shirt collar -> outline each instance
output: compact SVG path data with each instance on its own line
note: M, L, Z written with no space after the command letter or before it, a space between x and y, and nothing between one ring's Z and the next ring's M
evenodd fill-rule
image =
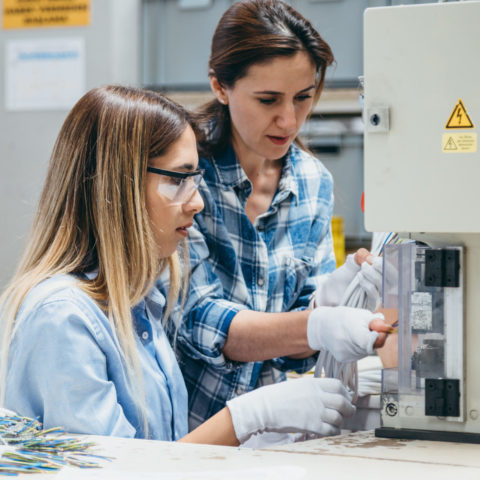
M145 300L147 300L151 303L155 304L159 308L163 309L165 307L166 301L165 295L161 292L157 285L154 285L148 293L144 299L143 299L136 305L132 308L140 307L141 309L145 309ZM96 278L98 274L98 269L88 272L82 274L88 280L92 280Z
M230 144L223 152L215 157L213 162L216 169L221 184L227 187L235 187L249 181L243 169L238 161L232 146Z
M164 311L164 307L166 302L164 295L154 286L150 292L136 305L132 309L134 324L137 334L141 342L145 345L151 342L153 337L153 328L152 323L162 321Z
M98 275L98 269L95 269L95 270L88 272L82 272L82 274L87 280L91 280L95 279Z
M146 307L149 307L149 310L152 310L152 304L156 310L156 314L162 310L163 310L166 304L166 298L155 284L145 297L137 304L132 308L135 309L145 310Z
M215 157L214 164L217 171L220 183L227 187L238 187L246 182L250 183L246 174L238 161L232 146L230 144L223 152ZM299 151L298 147L292 145L285 156L284 160L284 164L278 188L279 194L279 201L286 197L291 193L293 196L298 197L298 183L294 174L295 170L295 164L298 160L299 156Z
M291 194L298 202L298 182L295 173L295 167L299 157L299 148L293 145L292 144L284 158L284 163L278 187L278 193L275 198L274 202L280 202Z

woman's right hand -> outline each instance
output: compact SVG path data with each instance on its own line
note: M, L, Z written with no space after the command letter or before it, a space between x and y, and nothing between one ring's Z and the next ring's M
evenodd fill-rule
M307 326L307 340L311 349L330 352L338 362L353 362L373 353L374 349L382 346L385 342L386 337L391 329L391 325L387 324L382 313L374 313L365 309L346 307L319 307L312 311L309 316Z
M266 432L295 433L305 433L316 436L324 436L340 434L340 426L344 418L354 414L356 408L352 405L350 395L339 380L331 378L321 378L305 377L300 379L291 380L259 388L228 401L227 405L230 411L236 436L240 442L244 442L253 434Z

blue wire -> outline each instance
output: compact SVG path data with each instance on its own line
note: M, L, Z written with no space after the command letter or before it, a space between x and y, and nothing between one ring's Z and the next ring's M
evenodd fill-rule
M378 255L382 255L384 248L391 236L392 236L393 232L390 232L387 236L384 242L385 243L383 243Z

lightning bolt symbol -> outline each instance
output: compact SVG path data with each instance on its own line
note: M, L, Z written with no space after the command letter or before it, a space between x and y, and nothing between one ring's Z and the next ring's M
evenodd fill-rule
M456 118L457 116L459 124L461 124L462 120L462 112L460 106L457 109Z

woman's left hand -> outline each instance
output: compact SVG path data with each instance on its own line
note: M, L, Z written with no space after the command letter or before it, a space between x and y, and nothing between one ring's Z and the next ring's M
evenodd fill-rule
M357 275L360 287L365 293L368 305L364 307L373 311L377 306L381 297L382 279L382 258L373 256L367 249L361 248L354 254L350 254L343 265L330 274L324 275L312 298L313 302L312 307L327 306L337 306L341 305L345 292Z

